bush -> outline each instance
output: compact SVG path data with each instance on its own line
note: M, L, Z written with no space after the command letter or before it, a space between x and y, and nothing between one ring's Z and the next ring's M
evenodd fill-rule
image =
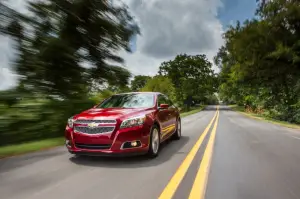
M286 121L292 123L300 124L300 104L299 102L296 104L291 106L280 104L282 105L277 105L270 108L263 112L263 116L267 117L268 118L284 121Z
M12 144L43 139L63 136L66 123L68 118L75 114L84 110L92 107L95 103L90 100L79 100L65 101L33 99L29 99L27 100L23 100L19 103L11 107L5 104L0 104L0 146Z

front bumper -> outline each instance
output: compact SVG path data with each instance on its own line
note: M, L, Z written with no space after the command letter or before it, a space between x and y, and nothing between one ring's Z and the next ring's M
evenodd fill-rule
M150 129L144 126L140 126L131 128L119 130L110 134L100 135L91 135L74 132L71 128L66 128L66 146L68 150L71 154L85 155L92 156L125 156L140 155L148 153L149 143L149 137ZM130 143L137 142L135 146Z

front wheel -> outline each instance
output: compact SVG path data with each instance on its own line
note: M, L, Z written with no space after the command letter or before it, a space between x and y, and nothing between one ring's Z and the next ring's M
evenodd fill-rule
M175 140L179 140L181 137L181 122L180 117L177 122L176 128L176 132L175 132L173 137L174 137Z
M150 136L150 140L148 154L149 157L153 158L157 156L159 152L160 146L160 139L159 128L155 125L154 125L151 130Z

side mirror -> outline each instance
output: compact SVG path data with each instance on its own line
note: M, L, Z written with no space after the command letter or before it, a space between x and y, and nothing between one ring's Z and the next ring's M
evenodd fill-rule
M167 104L160 104L159 108L162 109L166 109L170 106Z

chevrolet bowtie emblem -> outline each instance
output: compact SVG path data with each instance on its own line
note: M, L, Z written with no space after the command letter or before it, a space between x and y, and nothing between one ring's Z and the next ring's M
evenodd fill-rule
M88 127L93 128L99 127L98 126L98 124L93 122L93 123L88 124Z

